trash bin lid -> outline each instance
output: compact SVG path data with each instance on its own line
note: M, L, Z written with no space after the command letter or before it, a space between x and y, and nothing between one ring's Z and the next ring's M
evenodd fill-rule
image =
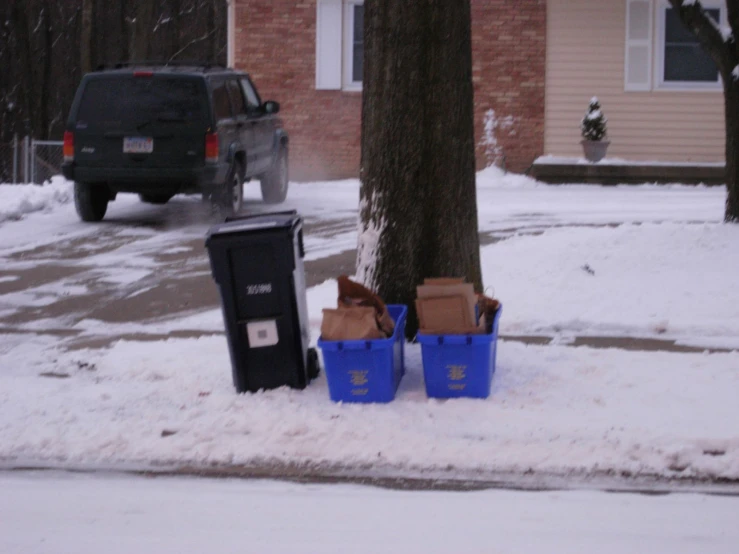
M206 237L206 242L212 237L236 233L257 233L267 231L282 229L293 230L303 222L301 218L294 209L293 211L258 214L227 219L225 222L212 226L209 230Z

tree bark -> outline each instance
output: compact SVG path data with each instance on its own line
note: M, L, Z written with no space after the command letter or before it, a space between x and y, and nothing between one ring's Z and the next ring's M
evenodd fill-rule
M39 128L41 134L38 136L43 140L49 139L51 117L50 112L53 108L50 103L52 82L51 84L53 59L52 54L53 38L51 4L50 0L43 0L42 4L43 16L43 37L44 39L43 56L41 60L42 68L39 114L40 120Z
M120 61L124 62L129 60L129 42L125 39L128 35L130 25L128 21L126 7L127 3L126 0L120 0L119 5L119 13L120 19L119 18L120 31Z
M482 292L476 203L470 13L470 0L367 0L365 4L365 47L362 104L360 218L357 277L388 302L404 304L410 308L406 334L413 337L419 325L415 311L416 287L427 277L453 276L464 277Z
M90 72L92 68L92 22L93 0L82 0L80 38L80 66L82 74Z
M36 131L35 120L35 112L33 100L36 91L35 87L34 68L30 34L28 11L30 10L30 3L22 0L14 0L12 9L13 21L17 34L18 50L20 66L24 70L20 72L21 91L19 95L22 105L22 111L25 121L23 127L23 133L32 134Z
M207 22L208 44L208 53L209 57L208 62L216 63L218 56L218 48L216 22L216 8L215 4L216 0L208 0L208 5L207 7L208 11Z
M180 38L181 40L181 13L182 9L181 4L181 0L171 0L172 26L170 50L170 54L179 51L181 47Z
M149 53L149 46L152 39L151 33L153 24L154 12L155 4L154 0L145 0L138 2L136 9L136 15L131 27L131 39L129 49L130 61L143 61L147 60Z
M725 209L725 223L739 223L739 82L730 76L724 79L724 88L726 131L726 177L727 195Z

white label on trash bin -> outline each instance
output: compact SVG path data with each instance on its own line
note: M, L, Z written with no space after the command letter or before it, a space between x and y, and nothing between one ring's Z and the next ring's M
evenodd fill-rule
M276 322L275 320L267 320L251 322L246 324L248 340L250 348L256 348L272 346L278 344L279 340Z

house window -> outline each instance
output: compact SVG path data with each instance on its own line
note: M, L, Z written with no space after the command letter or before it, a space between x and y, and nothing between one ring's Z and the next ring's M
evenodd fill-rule
M720 85L718 68L710 56L704 49L695 35L683 25L677 12L672 8L662 8L660 14L660 41L658 45L661 56L658 74L660 78L659 85L670 88L676 86L686 88L716 87ZM721 8L706 8L706 12L718 23L721 23Z
M677 13L667 0L626 0L626 42L624 76L625 91L681 90L721 90L721 83L717 67L693 33L684 26ZM709 17L713 18L719 28L726 27L726 12L724 0L702 0L701 2Z
M345 65L344 72L344 88L361 88L363 72L364 44L364 5L360 2L353 1L347 3L344 10L345 18L345 28L346 32L344 54Z
M316 88L320 90L337 90L360 91L362 83L364 52L364 0L317 0L316 51Z

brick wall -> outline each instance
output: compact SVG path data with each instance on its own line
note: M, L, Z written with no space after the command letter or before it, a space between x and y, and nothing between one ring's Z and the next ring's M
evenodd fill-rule
M263 99L273 99L280 102L282 116L290 135L290 168L292 180L309 180L357 177L360 157L361 93L315 90L316 0L237 0L235 11L236 15L235 53L236 67L250 73ZM546 27L545 0L472 0L473 77L475 89L475 123L478 167L484 167L494 155L493 149L483 144L485 114L491 109L495 110L499 125L495 133L500 149L497 158L513 171L524 171L543 150L544 120L545 39Z
M492 109L499 124L495 134L499 148L499 163L511 171L524 172L544 150L545 65L546 47L546 13L545 0L471 0L472 18L473 77L475 96L475 124L478 168L485 167L496 154L483 144L485 114Z

